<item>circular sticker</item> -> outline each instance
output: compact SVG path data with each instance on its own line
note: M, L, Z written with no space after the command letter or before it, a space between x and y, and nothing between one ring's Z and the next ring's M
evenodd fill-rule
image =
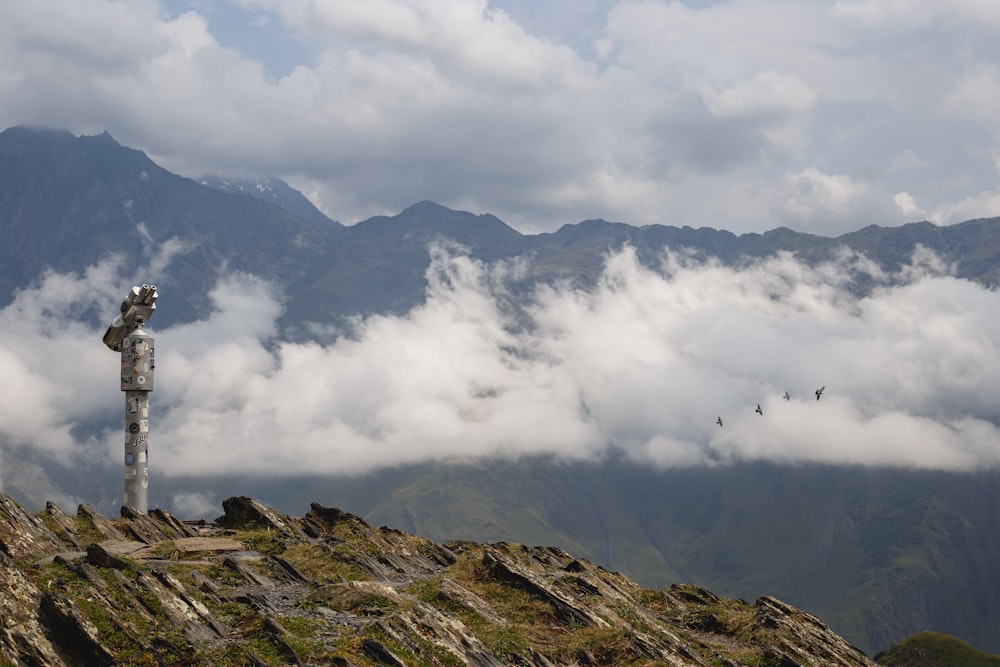
M133 434L138 433L140 429L140 427L138 423L130 423L128 426L128 431Z
M137 378L137 384L142 385L145 383L145 376L141 375L140 374Z

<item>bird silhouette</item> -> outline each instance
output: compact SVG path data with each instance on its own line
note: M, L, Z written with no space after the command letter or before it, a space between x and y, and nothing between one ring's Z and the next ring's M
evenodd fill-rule
M821 397L825 389L825 384L824 386L820 388L815 391L816 398L817 402Z
M786 391L783 397L786 401L790 400L791 397L789 393Z
M723 426L723 421L720 415L717 419L716 423L721 427Z
M758 402L755 412L761 415L763 415L763 411L759 403Z

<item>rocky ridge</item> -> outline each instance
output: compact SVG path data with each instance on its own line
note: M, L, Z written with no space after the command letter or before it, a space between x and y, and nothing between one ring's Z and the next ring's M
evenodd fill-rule
M314 503L304 517L285 516L249 497L233 497L223 502L224 514L213 523L187 523L158 508L143 516L123 508L121 518L108 520L84 503L72 517L50 502L41 513L28 512L11 497L0 494L0 665L402 665L546 666L648 665L733 667L737 665L874 667L875 663L832 631L819 619L769 596L752 603L719 597L700 587L678 584L659 590L644 589L623 576L555 548L504 543L435 542L386 527L373 528L357 516Z

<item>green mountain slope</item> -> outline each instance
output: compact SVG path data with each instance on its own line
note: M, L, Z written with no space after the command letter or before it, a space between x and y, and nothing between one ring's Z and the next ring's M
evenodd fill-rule
M923 632L906 639L893 646L887 651L876 656L876 661L884 667L1000 667L1000 655L991 655L978 650L956 638L941 633Z

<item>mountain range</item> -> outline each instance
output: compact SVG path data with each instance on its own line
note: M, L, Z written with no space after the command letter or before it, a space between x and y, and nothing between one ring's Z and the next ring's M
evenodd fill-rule
M365 476L262 480L236 477L174 480L179 487L209 487L233 496L251 493L282 511L299 512L313 501L345 508L366 519L439 540L464 539L558 545L650 587L690 582L730 597L751 599L772 594L821 617L851 642L872 654L924 629L945 632L986 650L1000 652L1000 476L994 471L955 473L811 465L739 464L717 468L656 471L618 459L599 464L569 464L543 459L515 463L487 461L399 466ZM666 246L734 265L787 251L808 262L831 260L845 247L864 254L889 271L907 263L920 245L951 263L954 276L990 286L1000 283L1000 218L972 220L943 228L923 221L898 227L871 226L833 239L782 229L738 236L724 230L588 220L545 234L523 235L492 215L476 215L423 201L393 216L378 216L346 227L324 216L298 192L275 179L247 180L210 176L195 181L165 171L141 152L120 145L108 134L78 137L60 130L19 127L0 132L0 307L46 271L78 272L114 253L123 259L120 271L124 283L172 242L181 244L163 288L171 303L156 314L159 327L194 321L209 314L205 295L223 271L238 270L277 282L285 293L283 327L301 333L308 322L338 325L360 315L406 313L425 299L431 242L455 243L473 258L489 261L531 257L511 285L514 295L557 280L587 289L599 278L605 254L628 244L644 264L654 267ZM105 474L108 489L89 489L87 480L56 476L47 487L15 474L17 457L7 452L2 487L28 504L45 504L38 494L55 485L112 512L118 472ZM852 288L863 293L871 286L860 273ZM105 313L80 313L101 322Z
M954 264L954 276L992 285L1000 283L998 219L979 219L941 228L925 221L896 228L872 226L831 239L781 228L738 236L724 230L659 225L639 226L590 219L549 233L523 235L492 215L454 211L429 201L420 202L393 216L377 216L346 227L327 218L296 191L276 179L251 180L206 176L197 182L166 171L141 152L121 146L109 134L75 137L67 131L16 127L0 134L0 304L5 305L15 290L38 278L40 270L75 271L110 254L120 254L134 267L150 260L169 239L181 239L185 248L171 274L172 307L157 320L167 326L205 316L204 288L224 269L263 275L281 284L288 293L287 321L331 322L352 315L407 311L422 300L427 285L428 243L445 239L460 244L471 257L488 261L528 256L532 258L523 285L563 279L587 287L600 273L605 254L626 244L635 248L640 259L650 264L659 260L665 247L691 250L731 265L787 251L809 261L831 260L842 247L862 252L890 271L909 261L919 244Z

